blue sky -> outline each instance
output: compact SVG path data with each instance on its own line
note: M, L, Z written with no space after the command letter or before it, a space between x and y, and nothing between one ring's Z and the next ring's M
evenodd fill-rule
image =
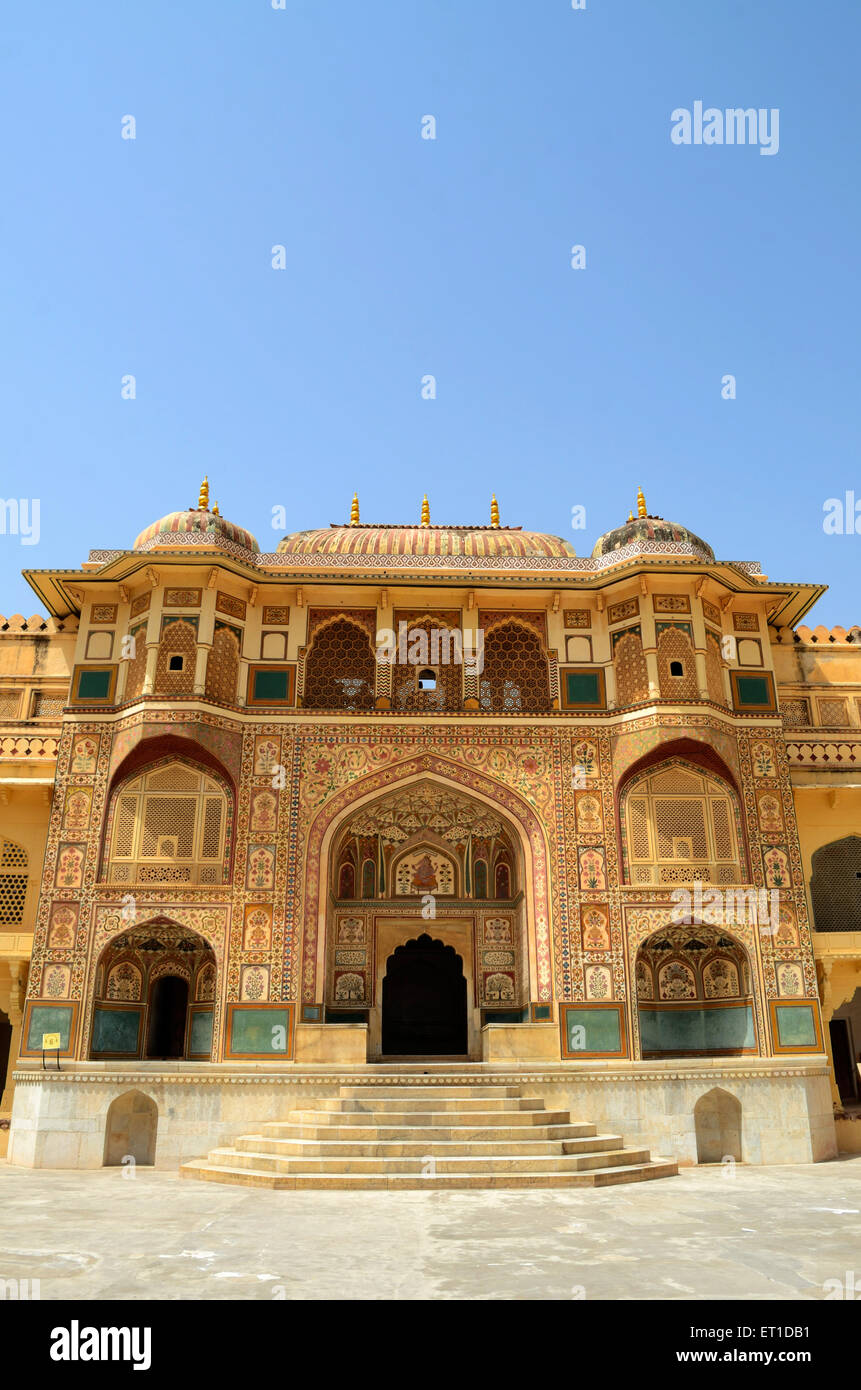
M580 554L626 516L641 482L651 511L693 527L726 559L759 559L771 578L829 583L809 622L858 623L861 534L826 535L822 504L861 487L858 448L859 229L857 71L861 8L854 0L727 0L588 0L582 12L565 0L291 0L187 0L74 4L8 2L0 20L2 414L2 496L41 499L39 544L0 535L0 612L37 610L20 568L79 565L90 548L126 548L149 521L194 501L204 471L223 512L275 549L272 507L285 506L290 531L346 520L357 487L364 521L417 521L424 490L435 522L486 522L495 489L505 522L568 536ZM780 109L780 152L764 157L756 146L673 145L670 113L700 100L707 106ZM571 531L573 506L586 506L586 531ZM573 244L586 246L586 269L570 268ZM424 115L436 117L437 140L420 138ZM424 375L437 378L436 400L421 399ZM286 270L271 268L273 245L286 247ZM123 375L135 375L136 399L121 399ZM736 400L721 397L723 375L736 376ZM136 118L136 139L120 138L125 115Z

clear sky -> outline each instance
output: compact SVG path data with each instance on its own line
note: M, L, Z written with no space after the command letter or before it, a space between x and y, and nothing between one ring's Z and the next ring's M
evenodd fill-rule
M693 527L726 559L758 559L771 578L827 582L832 588L806 621L848 626L861 620L861 534L824 533L824 502L861 489L859 460L859 68L861 4L852 0L587 0L584 11L557 0L274 0L84 0L84 4L7 0L0 17L2 498L40 499L40 541L0 535L0 612L37 611L19 569L79 565L90 548L124 548L154 518L194 503L204 471L223 512L275 549L272 507L285 506L288 531L345 521L357 487L364 521L415 522L426 490L434 523L486 523L495 489L505 522L567 536L581 554L626 517L641 482L651 511ZM671 113L703 107L779 109L779 152L765 156L758 145L673 144ZM571 246L585 246L586 268L571 268ZM436 377L436 400L421 399L424 376ZM586 506L586 530L571 530L576 505ZM436 118L436 140L420 138L426 115ZM136 399L122 399L122 378L135 376ZM736 399L723 399L722 378L736 377ZM134 116L136 139L122 139L123 117ZM272 269L272 247L282 245L286 269Z

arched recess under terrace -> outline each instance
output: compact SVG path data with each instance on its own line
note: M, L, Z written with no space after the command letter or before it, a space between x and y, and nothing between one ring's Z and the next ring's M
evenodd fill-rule
M698 922L665 924L640 943L635 962L635 994L641 1057L647 1059L754 1054L758 1053L754 994L755 977L747 949L730 930Z
M699 883L721 887L751 882L743 802L733 770L712 744L691 737L660 742L618 774L616 802L617 830L622 851L622 881L635 886L681 886Z
M199 933L162 917L118 933L102 949L95 970L89 1056L91 1060L112 1059L178 1061L204 1061L211 1060L214 1010L217 993L217 965L212 945Z
M192 740L171 736L143 741L118 767L111 781L103 834L100 877L102 882L132 886L227 884L231 880L234 843L235 785L215 756Z

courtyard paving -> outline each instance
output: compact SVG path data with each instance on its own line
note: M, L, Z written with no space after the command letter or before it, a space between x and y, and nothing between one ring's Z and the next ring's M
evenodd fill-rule
M767 1168L690 1168L671 1179L600 1189L475 1192L277 1192L184 1181L174 1173L140 1169L129 1179L117 1168L80 1172L19 1169L0 1162L0 1278L40 1279L41 1299L398 1300L662 1299L824 1300L829 1279L844 1282L851 1273L861 1294L861 1156L824 1164Z

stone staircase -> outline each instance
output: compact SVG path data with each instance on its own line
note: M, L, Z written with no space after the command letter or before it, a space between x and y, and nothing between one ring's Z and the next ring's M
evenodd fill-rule
M263 1124L260 1133L241 1136L232 1147L213 1149L206 1159L182 1164L182 1177L281 1189L443 1189L600 1186L676 1175L676 1160L651 1158L647 1149L626 1147L619 1136L597 1133L595 1124L572 1121L567 1111L545 1111L543 1099L524 1098L516 1086L462 1084L416 1085L406 1080L396 1085L343 1085L337 1098L317 1098L282 1121Z

